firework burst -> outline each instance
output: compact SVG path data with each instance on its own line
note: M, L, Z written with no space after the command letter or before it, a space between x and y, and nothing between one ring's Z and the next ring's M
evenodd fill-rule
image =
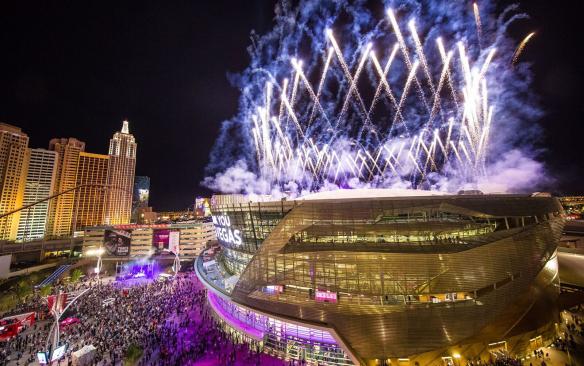
M262 182L261 191L310 191L348 186L388 187L397 184L412 188L433 188L437 181L455 179L458 185L476 182L487 174L495 134L501 124L497 118L501 114L509 124L517 119L506 109L499 114L500 106L516 103L516 99L502 100L504 82L512 83L514 79L505 57L513 49L504 33L508 24L524 16L510 13L517 7L512 6L499 16L497 27L491 27L480 14L478 4L452 7L448 2L428 12L449 14L449 24L442 33L440 27L426 26L429 16L411 17L421 11L409 12L402 7L388 8L382 18L374 18L372 12L345 4L328 6L307 0L295 10L288 9L285 1L276 16L276 29L265 37L256 39L252 51L252 64L239 82L242 92L240 116L225 123L222 136L216 147L214 163L232 161L232 166L221 163L224 172L233 166ZM241 135L240 145L250 149L236 150L226 160L229 145L226 138L234 135L234 131ZM335 23L342 11L351 12L353 19L350 25ZM518 46L514 59L519 56L531 35ZM454 19L451 8L472 21ZM205 183L224 191L213 177ZM246 187L230 187L228 191L248 191ZM481 8L491 9L488 4L481 3Z

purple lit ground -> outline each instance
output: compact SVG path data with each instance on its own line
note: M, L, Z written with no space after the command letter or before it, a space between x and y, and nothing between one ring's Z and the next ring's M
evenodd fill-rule
M289 363L275 357L262 353L252 352L247 344L236 344L225 337L217 328L210 315L211 308L202 297L192 305L176 309L169 317L164 328L170 330L171 334L166 344L152 354L150 359L142 358L140 365L156 364L165 365L175 365L178 361L181 365L198 366L226 365L239 366L257 365L268 366L280 366L285 365ZM191 275L188 280L193 282L193 292L203 290L204 287L195 276ZM201 341L206 344L201 353L197 347L201 345ZM185 354L193 356L177 359L175 355L185 355Z

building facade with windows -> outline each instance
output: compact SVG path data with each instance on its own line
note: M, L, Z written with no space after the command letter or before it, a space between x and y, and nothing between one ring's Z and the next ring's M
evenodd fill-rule
M309 364L379 364L388 360L424 364L433 359L448 358L464 349L467 356L480 357L501 343L518 353L528 352L531 339L551 340L556 336L554 323L559 320L556 302L559 292L556 250L564 222L562 207L554 197L522 195L446 195L433 192L382 190L343 190L318 194L295 200L253 202L241 197L215 196L212 200L213 219L220 250L200 256L196 264L197 274L209 290L208 301L225 326L247 338L263 342L266 349L288 359L306 360Z
M23 201L22 206L30 205L48 198L54 194L57 169L58 154L53 151L42 149L29 149L27 156L28 165ZM37 204L21 212L17 236L16 241L29 241L45 237L49 214L49 200Z
M76 216L74 224L75 228L81 228L89 226L101 225L104 223L107 193L107 184L109 155L81 152L79 155L79 161L77 171L77 179L76 184L81 187L76 190L76 206L73 211Z
M118 255L112 251L106 252L105 258L112 257L134 259L138 257L146 257L167 252L172 248L172 241L177 240L180 256L193 258L202 253L209 243L215 240L215 230L212 222L205 219L181 223L165 224L141 224L107 225L86 227L84 231L84 252L102 247L107 248L113 237L128 238L126 243L128 250L121 251L125 255Z
M20 128L4 123L0 123L0 213L8 213L22 206L26 179L27 163L27 153L29 138ZM18 227L20 220L20 213L16 213L0 219L0 240L15 240L17 235Z
M77 184L77 177L80 153L85 150L85 143L75 138L55 138L49 141L49 150L55 151L58 155L57 167L56 190L57 193L64 192L75 188ZM48 231L49 235L54 237L67 236L72 234L76 192L73 190L50 201L50 211Z

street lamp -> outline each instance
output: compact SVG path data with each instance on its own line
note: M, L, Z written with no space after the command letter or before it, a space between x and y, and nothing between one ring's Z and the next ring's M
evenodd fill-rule
M163 249L163 252L166 252L174 254L174 260L173 264L172 269L176 277L180 269L180 262L179 251L177 247L174 251L170 249Z
M102 268L102 256L105 252L105 250L101 247L100 247L96 249L91 249L85 252L87 253L84 253L88 256L97 256L97 261L96 266L94 270L98 278Z
M180 260L178 251L173 253L176 255L175 256L173 266L173 270L175 274L175 276L177 275L180 269Z
M50 349L49 357L50 355L51 357L54 351L60 343L60 319L67 310L77 299L90 290L89 286L88 288L76 292L66 293L59 291L57 295L48 296L45 300L48 304L50 313L54 316L54 320L46 340L46 349Z

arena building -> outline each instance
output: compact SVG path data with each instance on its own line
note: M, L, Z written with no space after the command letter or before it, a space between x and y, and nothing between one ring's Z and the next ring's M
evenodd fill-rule
M425 191L368 189L318 193L295 200L270 201L263 196L251 202L242 196L215 196L212 200L213 221L220 248L205 252L196 262L197 274L209 290L208 301L223 324L244 339L262 342L265 350L285 358L323 365L371 364L422 365L443 361L448 364L457 359L485 358L498 352L520 355L551 341L557 332L559 283L556 250L564 222L563 211L557 199L546 195L484 195L477 191L451 195Z

